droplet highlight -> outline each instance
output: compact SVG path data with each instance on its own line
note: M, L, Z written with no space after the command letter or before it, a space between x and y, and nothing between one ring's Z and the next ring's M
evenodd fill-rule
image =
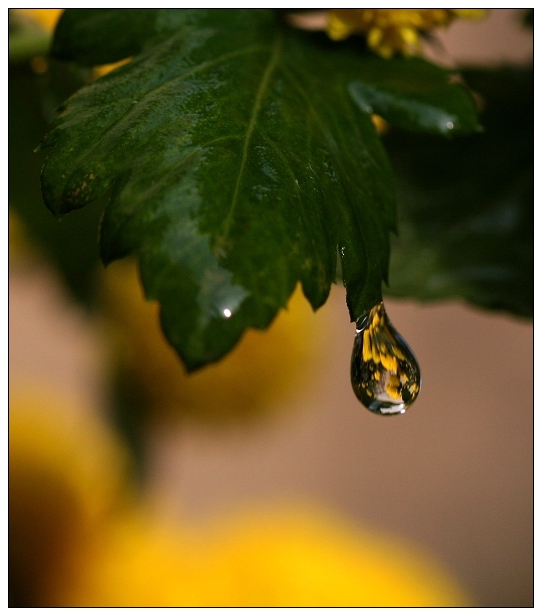
M406 342L391 324L382 302L357 320L351 367L351 381L354 392L362 404L373 413L384 415L403 414L409 406L413 404L419 393L421 385L420 369L416 358Z

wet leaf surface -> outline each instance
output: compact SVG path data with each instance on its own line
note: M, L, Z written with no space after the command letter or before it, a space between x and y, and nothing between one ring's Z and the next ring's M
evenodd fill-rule
M331 43L324 35L300 32L283 25L272 12L261 10L149 10L146 30L130 11L67 10L59 25L53 48L57 56L92 63L110 62L141 50L133 61L83 89L68 100L42 145L49 152L42 176L42 191L48 207L58 216L84 206L107 193L110 197L101 225L101 256L105 263L132 253L137 254L147 298L159 300L164 331L190 370L217 360L233 347L247 327L266 328L299 282L315 310L325 302L336 273L338 253L352 320L381 300L381 281L386 278L389 254L389 232L395 225L393 178L386 155L360 95L360 87L378 95L371 104L400 125L445 133L442 117L455 117L455 128L473 129L477 124L472 100L462 87L448 83L448 73L421 61L399 61L410 78L397 81L398 69L393 62L361 54L355 45ZM429 114L409 112L415 99L431 108L432 119L419 123ZM131 29L132 34L115 41L113 33L117 27ZM101 48L94 56L92 33L100 30Z

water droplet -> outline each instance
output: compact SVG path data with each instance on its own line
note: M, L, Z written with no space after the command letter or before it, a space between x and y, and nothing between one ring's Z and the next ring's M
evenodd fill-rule
M421 386L420 370L415 356L405 341L391 324L385 310L383 303L379 303L357 320L351 367L351 380L354 392L363 405L374 413L385 415L403 414L417 397Z

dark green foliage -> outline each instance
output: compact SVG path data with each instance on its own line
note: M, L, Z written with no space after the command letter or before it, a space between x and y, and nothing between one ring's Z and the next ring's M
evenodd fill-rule
M80 65L91 66L116 62L140 52L149 36L153 31L152 26L156 20L158 9L80 9L78 10L68 10L63 13L57 25L51 53L60 60L76 60Z
M472 99L463 88L450 86L451 73L418 58L396 58L391 61L368 55L360 64L359 79L352 81L348 87L355 101L369 113L373 112L383 117L395 127L416 132L432 133L449 136L471 132L478 128L477 114Z
M429 300L451 298L463 298L481 307L502 310L529 317L533 315L533 269L534 139L533 72L531 68L502 68L493 70L469 70L463 72L468 82L481 97L483 108L481 115L482 133L449 142L429 137L421 137L415 141L403 134L392 134L386 141L397 179L400 217L399 231L392 252L389 295Z
M314 309L324 303L334 279L338 252L352 319L381 299L381 281L386 278L389 254L389 231L396 227L393 179L382 145L371 123L367 102L391 121L412 129L441 132L473 129L477 123L473 101L462 87L448 83L448 73L419 60L391 62L361 53L353 44L334 44L321 35L302 33L283 25L272 12L261 10L150 10L143 21L136 10L73 10L65 13L55 35L54 54L86 64L110 62L140 51L133 61L78 92L68 101L42 144L49 152L41 179L46 205L59 217L111 192L101 226L101 254L105 263L132 253L138 254L146 296L161 301L163 330L190 370L218 359L231 349L247 327L265 328L288 299L299 280Z
M49 124L55 116L58 105L71 93L82 86L84 82L78 73L66 67L52 62L48 71L42 75L37 75L27 63L11 64L9 70L8 108L9 112L8 161L9 205L21 220L27 232L47 259L57 268L75 298L88 304L94 302L94 275L99 264L98 228L101 212L100 203L94 204L76 216L67 217L60 222L54 219L43 205L39 176L45 156L34 152Z

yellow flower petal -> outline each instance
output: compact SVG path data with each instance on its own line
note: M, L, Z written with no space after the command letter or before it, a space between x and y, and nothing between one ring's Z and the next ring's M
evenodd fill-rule
M408 55L420 50L419 33L439 27L447 26L456 18L478 19L485 16L488 10L476 9L333 9L328 12L328 35L336 40L345 38L352 34L366 35L368 46L383 57L390 58L397 52Z
M414 28L410 27L404 27L399 29L399 32L402 39L407 45L415 45L418 41L419 37L418 33Z
M327 32L330 38L334 40L342 40L348 37L351 33L351 28L345 22L335 15L331 13L328 20L327 25Z

